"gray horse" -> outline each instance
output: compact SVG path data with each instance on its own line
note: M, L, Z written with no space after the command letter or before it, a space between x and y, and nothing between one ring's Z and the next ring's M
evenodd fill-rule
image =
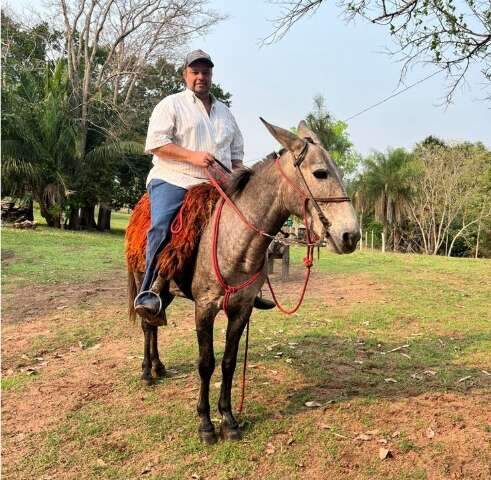
M340 254L353 252L360 237L359 228L354 210L347 197L338 169L314 133L307 128L305 122L300 122L297 135L268 123L261 119L271 134L284 147L277 159L270 156L250 169L243 169L234 175L228 192L237 207L254 227L274 237L291 214L304 218L318 239L327 238L332 249ZM252 312L254 300L265 280L265 255L272 238L259 235L244 224L230 206L225 202L219 222L219 233L216 244L219 268L228 285L239 285L261 270L260 275L254 283L231 296L226 312L228 319L225 349L222 361L222 380L218 408L221 415L220 435L225 439L237 440L241 438L240 428L232 412L231 391L240 338ZM201 382L197 411L200 419L199 434L202 441L211 445L217 441L215 429L210 417L209 390L210 379L215 367L213 344L214 319L223 306L224 290L217 281L211 260L213 232L213 221L204 228L198 250L194 269L171 281L169 293L163 300L165 308L176 295L191 298L195 303L195 319L199 348L198 368ZM162 376L166 369L159 358L157 346L157 326L142 321L145 342L142 378L150 383L152 376ZM141 272L130 272L130 305L134 297L141 279Z

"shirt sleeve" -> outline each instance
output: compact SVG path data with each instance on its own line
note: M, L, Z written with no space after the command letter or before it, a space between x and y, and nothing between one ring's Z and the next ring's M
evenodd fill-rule
M145 146L145 153L152 154L151 150L174 142L175 120L176 120L175 109L173 104L169 97L166 97L155 107L151 115L148 128Z
M244 142L242 134L234 117L231 115L235 129L233 138L230 149L231 151L231 160L235 162L242 162L244 157Z

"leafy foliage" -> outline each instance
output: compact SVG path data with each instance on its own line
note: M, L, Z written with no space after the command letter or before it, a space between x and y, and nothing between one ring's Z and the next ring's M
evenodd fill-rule
M95 228L94 210L97 204L109 211L114 207L132 206L145 190L145 182L150 164L150 158L143 155L143 146L150 114L157 103L166 96L181 91L184 87L180 69L161 57L152 62L145 60L138 66L138 79L131 83L131 96L129 92L130 83L125 85L118 81L101 83L97 92L91 91L84 123L80 120L80 96L74 88L80 85L81 78L70 77L66 52L58 47L65 35L52 29L46 22L30 27L24 27L2 12L2 69L3 173L2 180L3 194L21 198L27 195L39 202L42 214L49 225L61 226L63 213L67 214L66 224L70 228ZM111 53L109 46L102 42L94 50L92 82L103 67L109 68L107 61ZM213 83L212 93L230 106L232 95ZM72 46L83 47L79 32L72 32ZM49 58L52 54L59 57L55 63Z
M42 76L37 72L21 71L18 75L18 84L8 85L2 92L3 99L2 120L3 125L2 140L2 151L3 165L2 186L4 193L16 197L22 197L26 191L31 192L35 200L40 203L41 210L49 225L59 226L60 222L62 203L68 192L68 173L74 166L76 155L76 133L74 123L70 113L68 86L64 61L59 61L52 70L47 65Z
M318 137L322 144L329 152L340 169L345 176L350 176L355 170L359 162L360 158L353 149L353 145L349 137L347 130L347 124L339 120L335 120L325 107L325 98L318 94L314 99L314 110L306 116L306 122L308 126Z

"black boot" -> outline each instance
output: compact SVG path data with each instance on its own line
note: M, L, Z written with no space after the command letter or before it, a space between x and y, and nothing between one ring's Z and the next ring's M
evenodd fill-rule
M148 292L139 297L135 306L135 311L140 315L146 318L149 316L154 316L158 314L160 310L162 303L160 297L157 293L151 292L153 293Z
M165 311L165 307L163 308L162 298L168 291L168 283L162 277L157 276L150 289L138 296L135 305L135 312L146 320L149 324L160 326L167 325L167 321Z
M257 296L254 301L254 305L253 305L256 309L265 310L273 309L276 305L273 301Z

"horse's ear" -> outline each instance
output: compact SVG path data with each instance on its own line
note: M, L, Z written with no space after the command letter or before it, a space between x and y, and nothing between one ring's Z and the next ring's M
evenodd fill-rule
M321 145L321 142L315 133L310 129L308 127L305 121L301 120L299 123L297 130L298 134L300 138L308 139L312 139L313 143Z
M273 125L264 120L262 117L259 117L262 122L266 127L273 137L285 148L291 152L296 156L298 156L304 147L305 141L303 140L293 133L287 130Z

